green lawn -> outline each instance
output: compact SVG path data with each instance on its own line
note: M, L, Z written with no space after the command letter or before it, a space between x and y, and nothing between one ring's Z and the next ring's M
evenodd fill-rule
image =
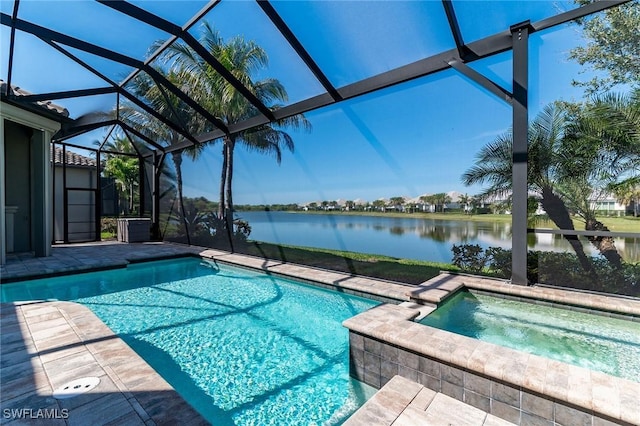
M238 250L250 255L327 269L401 282L413 284L418 284L438 275L441 270L459 271L459 269L449 264L415 260L401 259L386 256L366 254L344 251L269 244L261 242L251 242L245 247Z

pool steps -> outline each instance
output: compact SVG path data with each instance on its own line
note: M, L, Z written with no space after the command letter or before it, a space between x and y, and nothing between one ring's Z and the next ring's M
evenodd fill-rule
M343 426L415 426L434 425L479 426L508 426L513 424L441 393L427 388L417 383L400 376L395 376L345 422Z

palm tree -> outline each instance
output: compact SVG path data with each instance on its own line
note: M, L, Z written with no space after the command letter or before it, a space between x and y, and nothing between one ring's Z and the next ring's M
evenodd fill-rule
M426 211L425 207L432 204L432 196L430 195L423 195L419 197L419 199L423 205L423 211Z
M438 206L440 206L440 211L444 213L444 208L446 204L451 202L451 197L449 196L445 193L438 193L431 196L433 197L432 199L433 203L436 207L436 211L438 210Z
M198 134L213 128L204 119L196 114L176 96L158 86L147 74L140 73L128 83L128 87L132 92L163 116L178 123L190 134ZM135 105L125 103L119 110L120 118L145 135L167 146L177 145L185 140L182 134L157 120ZM195 161L204 150L205 144L196 144L184 149L170 152L175 171L178 206L178 217L182 218L187 241L190 245L190 235L188 221L185 215L185 209L183 197L183 177L182 172L183 154ZM158 69L168 80L176 85L181 86L188 76L184 70L172 70L168 72ZM160 41L151 46L150 51L154 51Z
M177 72L184 73L185 79L182 83L190 95L211 111L227 125L232 125L258 115L258 109L253 105L191 48L181 43L175 43L164 52L163 59ZM206 20L202 25L200 43L261 101L273 111L282 107L279 103L287 100L286 90L278 80L270 78L255 80L255 74L268 67L268 58L266 52L254 42L245 40L242 36L235 36L226 43L217 31ZM256 127L248 131L225 135L222 139L223 164L220 178L218 216L224 220L229 231L233 230L233 197L232 190L234 163L234 153L237 145L241 145L250 150L272 155L281 163L283 149L294 151L293 138L281 128L297 128L310 129L310 123L301 114Z
M464 206L463 208L464 214L468 214L470 209L469 208L469 204L471 201L471 197L466 194L459 196L459 202Z
M399 211L403 211L403 207L405 204L405 198L401 196L397 196L395 197L391 197L389 201L389 204L394 210Z
M570 160L565 163L568 167L563 172L562 179L567 187L565 192L575 206L577 212L584 221L586 230L609 231L607 227L596 218L595 207L590 201L595 195L609 191L614 192L622 201L630 201L640 177L640 88L637 88L628 95L610 93L595 97L583 107L578 109L568 129L563 148ZM588 236L589 240L612 265L618 268L622 266L622 259L615 247L613 238L601 236Z
M575 230L574 225L566 205L557 190L557 178L563 158L560 154L566 123L566 117L562 110L552 103L544 108L530 124L528 134L529 165L528 176L529 189L540 194L542 206L552 221L562 230ZM503 197L512 194L512 154L513 142L512 131L507 131L482 148L476 157L476 164L463 174L462 180L465 185L488 183L489 187L481 195L482 197L491 196ZM576 254L582 267L593 274L593 266L585 253L584 249L577 236L564 234L564 238L569 242Z

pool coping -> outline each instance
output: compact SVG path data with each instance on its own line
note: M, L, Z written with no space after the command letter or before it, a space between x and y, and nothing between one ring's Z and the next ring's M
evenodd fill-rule
M411 300L408 295L415 285L397 282L376 278L324 269L305 265L275 260L249 255L196 246L190 246L174 243L162 243L161 247L166 249L163 253L148 255L141 253L143 250L129 256L125 255L118 259L108 259L79 265L67 266L53 270L47 269L41 273L26 272L9 274L5 273L0 280L0 285L45 278L126 268L128 265L153 261L187 258L192 257L260 271L286 278L290 278L302 281L309 284L379 301L390 303L397 303ZM149 244L124 244L123 248L138 247L142 249ZM149 247L157 250L158 244L154 243Z
M162 424L205 425L210 424L176 392L155 370L108 327L89 308L77 303L32 301L0 304L2 331L2 399L3 417L0 422L27 421L40 409L54 416L48 424L97 424L158 425ZM67 399L53 399L54 390L71 381L83 377L100 377L98 386L81 395ZM6 410L17 410L13 419L4 414ZM19 415L27 416L20 420Z
M379 387L390 378L385 376L385 371L397 371L410 379L423 378L424 384L433 384L444 392L445 380L450 395L465 399L467 394L479 400L480 395L487 407L499 406L503 401L493 404L492 393L478 394L466 388L466 378L475 383L489 378L518 391L536 397L549 397L555 406L564 405L557 410L576 409L610 421L640 425L640 384L632 381L481 341L417 323L418 311L406 307L386 304L371 309L343 322L344 326L350 330L354 371L368 384ZM581 300L590 309L603 309L637 319L640 312L640 300L590 294L573 294L566 290L517 286L502 281L470 276L442 274L435 281L446 281L453 287L459 285L458 289L476 289L528 298L538 298L568 305L579 305ZM437 376L429 376L418 368L418 357L441 362ZM419 300L425 293L417 288L411 296L413 300ZM403 351L405 360L412 360L402 365L397 351ZM511 422L517 415L511 411L512 418L505 418ZM449 377L444 377L446 367ZM386 356L385 351L394 355Z

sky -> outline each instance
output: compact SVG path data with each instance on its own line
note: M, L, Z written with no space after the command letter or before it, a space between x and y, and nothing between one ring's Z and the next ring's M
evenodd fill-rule
M280 165L274 158L237 148L234 173L234 203L239 204L269 204L385 198L454 191L471 195L481 192L481 186L464 187L460 176L473 164L477 151L511 126L511 107L452 69L304 114L313 127L311 132L289 131L295 142L295 152L284 152ZM454 47L441 1L274 1L273 5L334 85L340 87ZM167 34L127 18L96 2L51 0L46 1L20 1L19 17L136 58L143 58L152 42L169 38ZM290 103L323 93L323 88L282 37L254 1L224 0L204 17L218 29L226 40L239 34L265 48L270 60L268 69L258 72L257 78L273 77L281 81L287 90ZM570 84L573 79L588 79L590 75L567 57L569 50L585 43L577 25L564 25L555 29L533 34L530 39L530 118L553 100L580 100L584 91ZM12 83L34 93L107 86L105 82L30 35L17 32ZM573 7L572 2L554 1L453 1L466 43L502 31L527 18L536 21ZM217 199L221 162L221 144L212 142L195 164L186 158L183 167L185 196ZM200 1L142 1L132 2L181 26L207 3ZM469 65L505 88L511 90L511 52L507 52ZM57 100L76 117L91 111L112 109L116 99L112 94L82 99ZM130 68L76 50L68 49L118 83L131 72ZM6 82L9 32L5 26L0 29L1 77ZM104 129L68 141L85 146L104 137ZM11 14L13 1L0 1L1 12ZM197 38L200 28L196 24L191 31Z

